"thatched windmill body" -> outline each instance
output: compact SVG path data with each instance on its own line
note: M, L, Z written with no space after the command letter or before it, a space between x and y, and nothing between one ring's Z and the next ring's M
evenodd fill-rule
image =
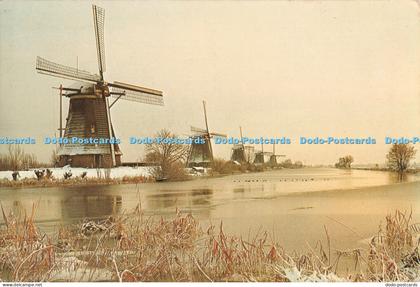
M275 150L275 144L273 144L273 152L271 156L270 155L270 159L269 162L271 166L277 166L279 162L279 158L283 158L287 155L276 155Z
M193 134L191 137L192 141L188 155L187 163L187 167L211 167L214 159L212 146L211 143L211 139L214 137L219 137L226 138L226 135L214 132L210 132L209 129L206 108L206 103L207 102L203 101L203 105L205 124L206 128L204 129L195 127L191 127L191 131Z
M253 162L255 156L254 153L254 147L252 146L245 146L242 142L243 136L242 131L242 127L239 127L240 131L240 138L241 140L239 144L234 144L232 148L231 159L231 161L234 161L242 164L243 163L249 163Z
M261 151L259 151L255 152L255 156L254 161L253 163L256 165L262 165L268 162L273 154L272 152L265 152L264 150L264 146L262 142L261 147Z
M59 166L68 164L78 167L109 167L121 165L121 154L111 119L110 109L119 99L156 105L163 105L163 95L160 91L115 81L111 83L106 82L103 75L106 69L105 60L104 37L104 30L105 10L93 4L93 16L96 41L99 75L75 68L66 66L37 57L36 70L40 73L81 82L80 86L67 88L60 86L60 139L64 129L64 139L67 139L66 144L62 144L58 152L59 158ZM69 108L65 129L62 128L62 100L64 96L70 99ZM115 99L109 104L110 95Z

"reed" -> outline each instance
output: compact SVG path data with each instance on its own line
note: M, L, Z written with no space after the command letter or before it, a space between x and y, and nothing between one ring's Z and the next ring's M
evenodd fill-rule
M139 205L131 214L115 215L101 221L85 221L71 226L62 226L53 234L42 233L34 223L36 208L35 204L30 214L17 215L9 214L2 208L2 214L5 225L0 231L0 271L2 281L166 281L174 282L195 281L237 281L258 282L262 281L277 282L302 281L418 281L420 263L418 251L418 243L415 238L419 228L416 224L411 224L411 214L398 211L386 217L385 229L380 228L377 236L373 237L367 249L343 250L331 250L330 237L326 227L324 244L316 243L315 247L309 247L309 251L288 253L265 232L260 232L248 239L226 233L222 224L204 227L190 214L183 214L178 209L171 218L146 217ZM343 257L348 257L353 263L355 268L345 272L338 272L338 267Z

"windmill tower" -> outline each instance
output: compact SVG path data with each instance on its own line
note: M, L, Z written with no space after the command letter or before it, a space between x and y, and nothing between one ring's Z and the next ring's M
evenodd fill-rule
M244 146L245 156L246 162L249 163L253 163L255 159L255 150L254 146Z
M64 139L68 139L70 143L61 145L58 154L60 156L59 165L69 164L75 167L109 167L121 165L121 153L118 143L115 139L115 133L111 118L110 108L120 99L155 105L163 105L163 95L160 91L115 81L111 83L106 82L103 75L106 70L104 40L104 31L105 9L92 5L97 52L99 75L75 68L66 66L38 57L36 61L36 69L39 73L80 82L80 85L75 88L71 87L67 88L60 86L60 136L62 136L61 110L62 96L70 99L68 114L64 131ZM109 104L111 95L114 100ZM78 139L75 143L73 139Z
M278 163L278 161L279 163L278 158L283 157L285 157L285 155L276 155L275 152L275 144L273 144L273 152L271 156L270 157L270 162L269 160L270 165L274 167L275 165L276 167Z
M209 131L205 101L203 101L203 105L205 122L206 129L191 127L191 132L193 132L192 138L192 142L189 153L187 161L187 167L193 167L197 166L204 167L210 167L213 162L213 152L211 142L211 138L215 136L218 137L226 138L226 135ZM201 142L198 141L201 140Z
M241 163L247 162L246 161L245 150L245 146L242 142L242 127L239 127L239 133L241 137L241 140L239 144L234 144L232 148L232 153L229 160L234 161Z
M250 163L254 161L254 155L255 157L254 151L254 147L252 146L245 146L242 142L243 136L242 131L242 127L239 127L240 131L240 137L241 141L239 144L235 144L232 149L231 160L231 161L235 161L241 163Z
M263 165L267 162L268 162L273 153L269 152L264 152L264 146L262 142L261 147L261 151L256 152L255 155L254 164L257 165Z

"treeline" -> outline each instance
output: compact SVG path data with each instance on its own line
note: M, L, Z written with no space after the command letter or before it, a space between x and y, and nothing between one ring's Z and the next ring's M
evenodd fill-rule
M297 161L293 162L292 161L291 159L286 159L286 160L282 162L277 165L278 167L287 168L303 168L304 166L302 162L301 161Z
M411 165L411 161L415 159L416 151L413 145L409 144L393 144L389 150L386 156L386 160L387 168L382 170L387 170L396 172L400 174L400 175L409 171L410 170L416 172L416 167ZM351 168L351 165L355 159L350 155L338 158L339 160L335 165L336 168ZM380 170L378 164L375 170Z
M262 164L257 165L252 163L247 163L237 164L233 161L220 159L214 159L212 167L212 172L219 174L229 174L237 172L258 172L270 169L287 168L291 169L298 168L303 168L304 166L301 161L297 161L293 162L291 159L287 159L282 162L274 164L269 162Z
M23 148L19 145L9 145L7 154L0 154L0 171L10 170L15 171L22 170L26 170L32 168L37 168L41 166L41 163L37 159L35 155L31 153L26 153Z

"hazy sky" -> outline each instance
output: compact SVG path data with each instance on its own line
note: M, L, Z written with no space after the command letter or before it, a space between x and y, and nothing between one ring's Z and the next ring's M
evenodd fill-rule
M181 135L189 134L189 126L204 126L201 100L205 99L207 103L210 130L238 137L240 124L246 136L286 136L296 140L301 136L376 137L378 143L374 145L307 146L295 143L288 146L277 146L276 150L295 160L301 160L307 163L334 163L338 157L349 153L354 155L356 163L384 162L388 146L382 144L384 136L420 136L420 9L416 1L341 1L193 2L187 1L93 2L106 9L105 30L105 43L107 71L104 79L126 82L164 90L165 106L161 107L122 101L112 108L112 117L117 136L126 142L121 145L125 161L134 160L142 156L142 147L128 145L129 136L151 136L159 129L168 128ZM38 74L35 70L35 60L38 55L69 66L76 66L78 56L79 68L98 73L91 6L92 2L41 1L34 2L0 1L0 136L32 136L41 141L44 136L53 136L58 126L58 93L50 87L73 82ZM35 146L25 146L26 150L37 154L39 159L48 161L53 147L39 144ZM229 156L230 146L217 146L216 156ZM69 102L65 99L65 114ZM0 146L0 152L5 151L6 146Z

